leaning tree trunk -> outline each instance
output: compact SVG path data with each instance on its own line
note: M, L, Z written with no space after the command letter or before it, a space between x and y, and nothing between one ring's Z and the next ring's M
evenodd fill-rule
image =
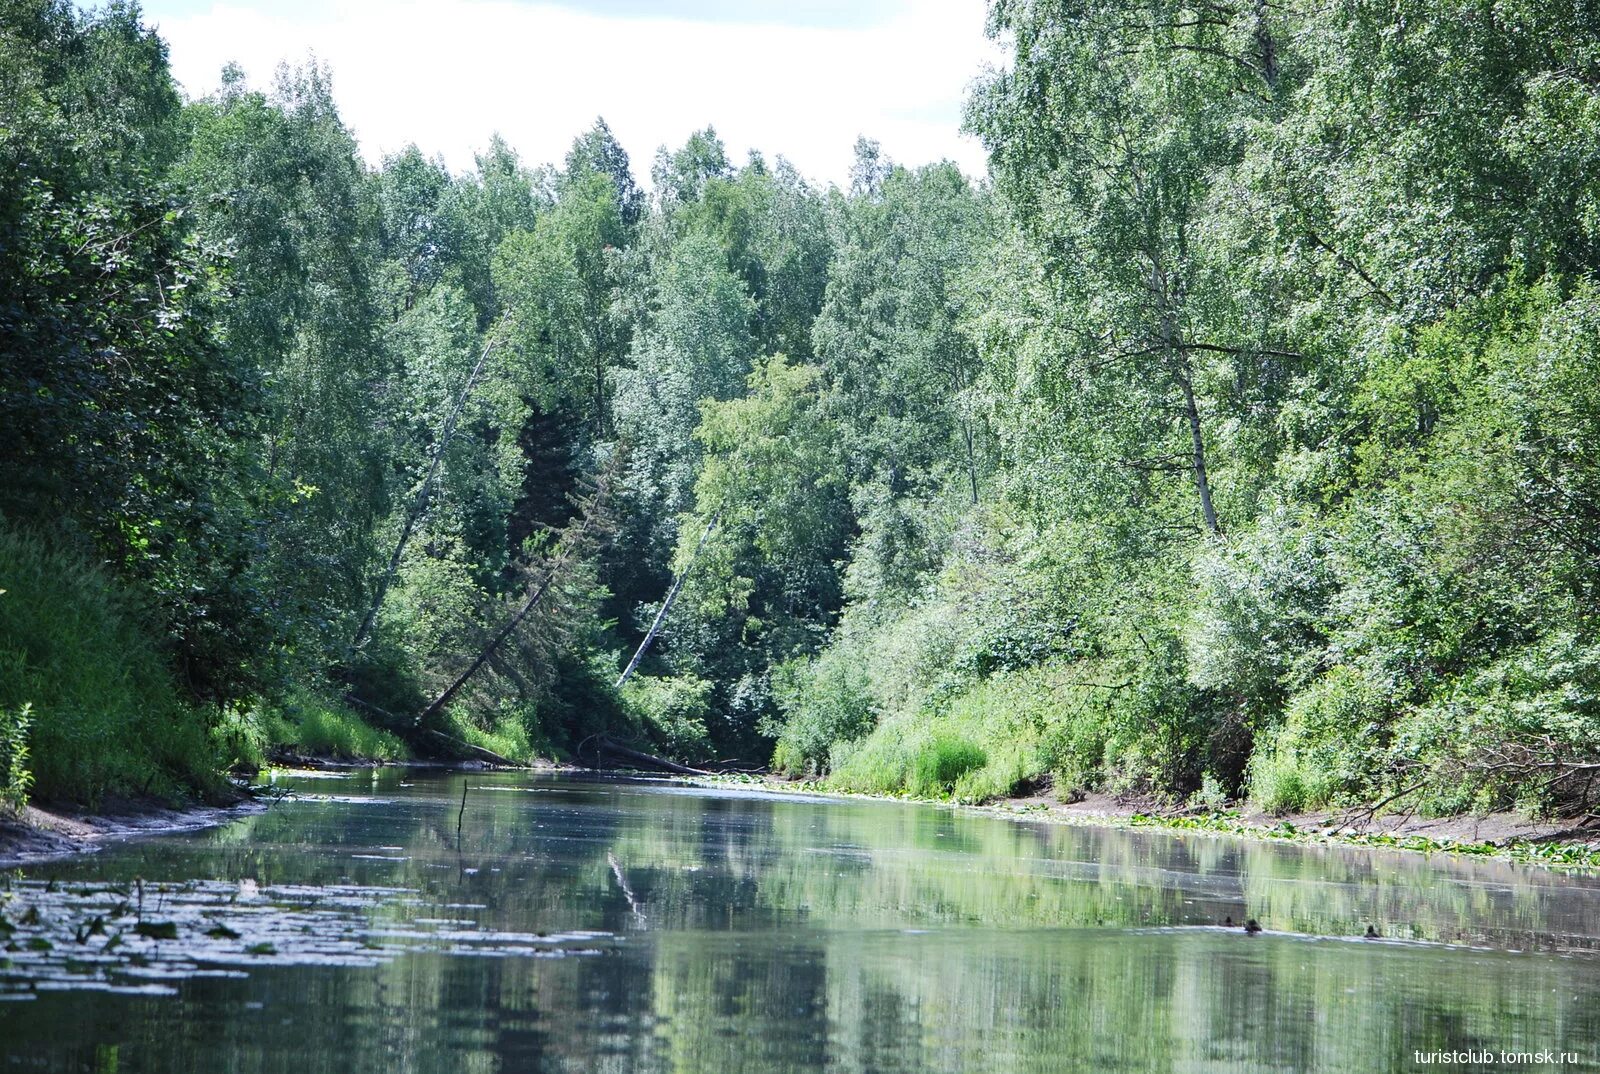
M424 723L439 713L443 708L489 661L502 644L532 611L537 607L554 583L567 558L567 554L564 550L552 563L542 579L530 592L526 600L511 617L492 637L468 668L464 671L431 703L419 714L418 723Z
M573 529L571 522L559 541L560 551L550 563L542 579L533 587L520 607L491 637L468 668L464 671L417 716L417 723L423 723L436 716L443 708L495 655L501 646L544 598L556 582L562 570L573 556L579 554L583 539L600 514L608 494L608 482L603 476L595 493L583 511L582 522Z
M445 452L454 435L459 418L475 387L490 354L498 344L498 339L490 339L485 344L477 361L446 419L434 449L427 474L403 521L401 532L384 571L380 577L371 602L352 643L352 649L360 649L367 640L409 541L428 510L432 492Z
M720 518L720 512L713 515L703 531L688 562L673 581L645 637L641 642L629 663L619 677L615 685L620 689L635 671L658 635L672 606L680 592L689 573Z

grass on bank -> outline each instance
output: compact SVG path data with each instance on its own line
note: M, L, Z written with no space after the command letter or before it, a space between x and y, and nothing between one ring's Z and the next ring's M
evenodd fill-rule
M889 717L857 741L836 744L830 754L826 787L845 792L949 799L970 804L1008 797L1024 784L1050 770L1052 758L1044 710L1051 698L1038 668L985 680L944 703L936 712L919 712Z
M271 706L259 705L246 711L225 712L217 724L216 735L228 767L262 768L276 755L282 753L344 761L399 761L411 756L404 742L391 732L372 726L346 707L302 690Z
M523 720L514 715L502 715L488 728L482 727L460 712L453 710L447 714L447 734L512 761L522 764L532 762L538 752Z
M347 762L400 762L413 759L413 752L400 736L369 723L351 708L307 690L297 690L281 701L226 713L220 719L215 733L227 767L260 769L282 754ZM447 710L441 732L450 739L485 749L517 763L528 764L541 755L540 745L527 729L527 720L517 713L503 714L485 728L457 709ZM450 748L439 742L448 757Z
M0 525L0 713L7 714L0 722L0 778L15 801L28 791L41 800L95 805L110 795L148 794L169 798L220 786L220 767L203 711L179 697L170 670L153 640L160 632L148 610L90 561L31 531Z

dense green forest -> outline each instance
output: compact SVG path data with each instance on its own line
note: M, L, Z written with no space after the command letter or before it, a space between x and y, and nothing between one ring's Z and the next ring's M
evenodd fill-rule
M647 193L603 120L576 137L564 161L537 167L497 140L461 175L414 147L368 167L336 110L327 69L285 68L264 88L230 68L215 96L185 101L135 4L82 11L65 0L0 0L0 791L60 800L201 789L282 749L364 756L455 755L468 742L509 756L573 758L594 735L689 762L740 761L854 790L979 800L1046 785L1290 811L1385 800L1424 810L1588 810L1600 761L1600 20L1592 0L1344 0L1302 9L1268 2L993 0L989 25L1010 59L973 83L966 123L989 150L990 176L975 182L951 164L903 168L863 138L847 189L817 187L780 157L734 161L709 126L651 161Z

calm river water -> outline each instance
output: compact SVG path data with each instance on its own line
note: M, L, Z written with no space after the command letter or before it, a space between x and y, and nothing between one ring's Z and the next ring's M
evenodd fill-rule
M938 807L709 790L649 781L389 770L278 780L296 795L220 829L121 843L89 857L12 872L1 890L0 1070L319 1072L491 1072L1072 1071L1421 1071L1429 1052L1488 1052L1492 1069L1594 1069L1600 1050L1600 880L1492 862L1017 821ZM1500 1062L1502 1052L1545 1052L1567 1063ZM1252 937L1220 923L1255 916L1267 931ZM1370 922L1385 938L1361 939Z

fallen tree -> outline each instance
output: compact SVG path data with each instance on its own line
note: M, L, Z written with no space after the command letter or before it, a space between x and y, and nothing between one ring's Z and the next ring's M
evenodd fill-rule
M706 770L692 767L661 757L628 747L603 734L591 736L580 743L575 755L582 762L585 746L592 748L594 758L598 762L605 753L636 765L684 775L706 776L714 774Z

